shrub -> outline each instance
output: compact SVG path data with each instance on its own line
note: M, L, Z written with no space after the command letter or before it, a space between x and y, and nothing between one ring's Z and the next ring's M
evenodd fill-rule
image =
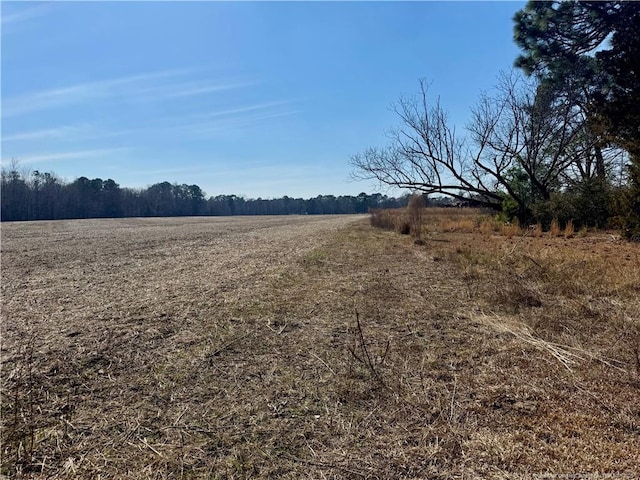
M370 212L371 215L370 220L371 225L377 228L388 230L395 230L395 221L393 215L389 211L380 209L372 209Z
M626 194L623 198L624 203L623 208L623 226L622 233L625 238L632 241L640 242L640 155L635 157L637 161L629 167L631 182L630 186Z
M532 210L537 222L541 224L543 230L550 230L552 222L555 220L562 224L575 217L576 213L573 201L571 195L559 192L554 192L549 200L540 201L533 205Z
M573 210L574 214L560 220L564 223L571 219L580 225L585 225L589 227L605 228L611 215L610 206L610 200L612 189L607 179L593 178L581 182L569 188L567 192L569 202L573 205Z
M507 223L511 222L515 219L519 219L521 216L521 207L513 198L509 196L505 196L502 202L502 211L499 213L498 218L501 222Z
M550 229L554 219L561 225L565 225L571 220L576 228L584 226L599 228L606 228L610 218L615 214L612 200L615 196L614 191L606 179L594 178L576 183L563 192L553 192L548 200L541 200L532 205L532 212L537 221L541 222L544 229Z

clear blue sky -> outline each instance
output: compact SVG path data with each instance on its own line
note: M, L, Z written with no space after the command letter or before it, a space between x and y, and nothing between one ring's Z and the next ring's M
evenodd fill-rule
M518 52L512 40L512 16L525 2L289 3L179 2L2 2L2 165L14 158L33 169L54 172L69 182L80 176L110 178L127 187L143 187L163 181L200 185L208 195L241 194L251 197L338 195L376 191L375 184L349 181L349 156L369 147L385 145L385 131L398 123L389 106L401 95L417 93L420 77L432 82L430 92L440 97L452 120L462 129L481 91L491 88L500 70L510 69Z

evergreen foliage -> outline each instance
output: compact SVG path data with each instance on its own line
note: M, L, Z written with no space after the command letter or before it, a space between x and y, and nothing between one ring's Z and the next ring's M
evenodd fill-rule
M587 122L587 133L597 139L598 147L615 146L626 150L630 156L629 175L630 185L621 198L615 200L616 210L622 208L623 235L632 240L640 240L640 12L640 3L628 1L560 1L540 2L531 1L514 16L514 39L523 52L514 63L529 75L534 75L550 86L560 98L572 91L578 99L577 105L583 108ZM597 172L601 182L585 181L570 193L577 199L576 213L590 216L591 221L599 226L605 223L606 205L612 205L611 196L612 188L604 183L606 173L596 158Z

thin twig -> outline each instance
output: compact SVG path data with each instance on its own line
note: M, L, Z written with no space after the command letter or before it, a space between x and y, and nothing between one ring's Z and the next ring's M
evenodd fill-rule
M321 358L319 356L312 352L309 353L316 358L327 367L327 368L332 374L336 375L335 371Z
M357 328L359 336L361 348L364 356L366 358L366 362L364 362L374 376L380 383L384 385L384 381L383 381L374 364L371 358L367 348L365 339L360 320L359 319L359 313L360 312L356 311L356 320Z
M162 457L164 456L161 453L148 443L146 436L144 439L143 437L143 444L149 448L151 450L159 456Z
M450 406L450 411L449 420L451 424L453 424L454 416L455 403L455 399L457 383L457 379L454 377L453 391Z

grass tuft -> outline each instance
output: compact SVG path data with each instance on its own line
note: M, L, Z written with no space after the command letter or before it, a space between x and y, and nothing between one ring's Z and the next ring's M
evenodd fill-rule
M501 231L502 235L510 239L515 236L518 236L522 234L522 230L517 220L515 224L511 223L502 225Z
M574 237L575 236L575 232L574 225L572 220L569 220L566 225L564 230L564 234L565 238L570 239Z

